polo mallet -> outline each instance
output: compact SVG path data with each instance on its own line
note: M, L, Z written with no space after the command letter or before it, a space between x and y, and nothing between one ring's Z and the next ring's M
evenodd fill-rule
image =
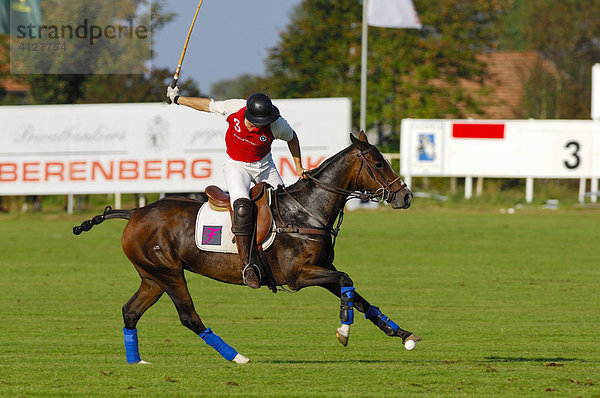
M192 31L196 21L200 8L202 4L203 0L200 0L195 14L187 36L181 55L176 71L173 77L173 80L170 85L171 88L174 88L177 84L179 76L188 45ZM166 102L171 105L171 99L167 97Z

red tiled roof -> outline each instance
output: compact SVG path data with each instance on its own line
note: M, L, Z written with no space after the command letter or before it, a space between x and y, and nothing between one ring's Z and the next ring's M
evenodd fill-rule
M30 86L27 84L20 83L11 78L7 78L2 81L0 81L0 86L1 86L8 92L26 92L29 90Z
M542 57L539 53L531 51L499 51L480 55L479 59L487 63L490 78L483 85L470 81L466 81L462 83L463 88L474 93L473 95L481 101L485 116L498 119L510 119L522 117L520 111L522 98L525 93L525 88L533 73L541 69L551 74L558 74L557 68L549 61ZM482 90L490 92L486 95L480 94ZM482 117L474 114L467 117Z
M19 77L15 78L8 76L0 79L0 87L4 88L8 92L25 92L29 90L30 86L26 84L19 82ZM7 56L5 60L4 54L5 50L1 44L0 47L0 60L3 62L7 61L8 57ZM0 71L4 72L9 70L10 66L6 63L0 63ZM9 36L6 36L7 41Z

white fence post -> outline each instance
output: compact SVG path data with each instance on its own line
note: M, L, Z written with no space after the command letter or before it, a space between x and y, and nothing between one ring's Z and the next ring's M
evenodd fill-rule
M412 176L410 175L405 175L404 179L404 183L406 184L408 188L412 190Z
M534 180L532 177L528 177L527 179L526 177L526 202L530 204L533 200L534 188Z
M592 75L591 110L591 119L596 120L600 120L600 64L598 63L592 67Z
M476 195L477 197L481 197L482 196L483 186L483 177L478 177L476 181Z
M472 196L472 192L473 184L472 177L468 176L466 177L465 178L465 199L470 199Z
M587 179L583 178L580 179L578 198L581 204L585 203L586 183Z
M69 215L73 215L74 211L74 195L72 194L68 194L67 197L67 214Z
M600 63L596 63L592 68L592 82L591 105L591 118L596 121L600 120ZM596 175L595 177L591 179L591 202L596 204L598 196L597 194L598 190L598 180Z

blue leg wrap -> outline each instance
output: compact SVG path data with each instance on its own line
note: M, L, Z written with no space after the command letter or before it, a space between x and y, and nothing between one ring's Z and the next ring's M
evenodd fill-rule
M379 307L373 306L371 306L365 313L365 319L367 319L377 317L381 314Z
M226 343L217 335L209 328L198 334L205 342L207 344L213 348L227 360L232 361L238 353L238 352Z
M351 286L349 287L341 287L341 299L340 316L341 324L345 324L349 325L353 324L354 320L354 313L353 304L355 288Z
M131 329L123 328L124 338L126 353L126 358L128 363L136 363L142 361L139 354L138 343L137 329Z
M377 306L371 306L370 309L365 312L365 318L373 321L377 324L383 323L382 324L392 328L394 332L398 331L399 326L381 312Z

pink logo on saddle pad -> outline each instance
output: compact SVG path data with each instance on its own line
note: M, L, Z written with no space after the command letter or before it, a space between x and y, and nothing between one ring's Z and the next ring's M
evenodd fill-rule
M222 235L222 226L203 226L202 241L202 245L213 245L217 246L221 245Z

